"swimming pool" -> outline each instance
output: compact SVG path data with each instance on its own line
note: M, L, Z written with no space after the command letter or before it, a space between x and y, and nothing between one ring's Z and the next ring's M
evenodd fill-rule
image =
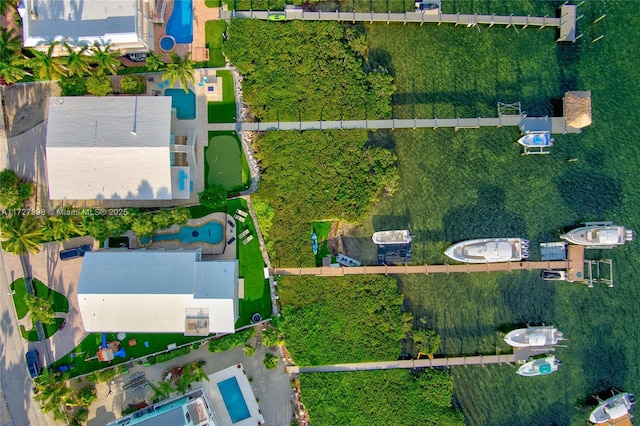
M185 44L193 42L193 11L192 0L175 0L173 10L166 27L166 34L172 36L175 40L176 43Z
M190 120L196 118L196 96L194 92L190 90L186 94L183 89L165 89L164 95L172 97L172 107L177 109L177 118L180 119Z
M168 234L157 234L152 237L153 242L172 240L179 240L183 243L187 244L189 243L202 242L212 244L217 244L223 240L223 227L219 222L213 221L205 224L199 227L195 227L183 226L178 233Z
M250 413L239 386L236 377L232 377L216 384L221 394L226 407L232 422L232 423L236 423L250 417Z

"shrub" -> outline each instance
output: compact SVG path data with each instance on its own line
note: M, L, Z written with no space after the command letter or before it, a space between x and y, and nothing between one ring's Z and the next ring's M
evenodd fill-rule
M109 94L113 93L113 88L109 77L102 75L93 75L87 78L86 83L87 91L91 94L97 96L105 96Z
M209 341L209 351L214 352L222 352L244 344L247 340L254 336L255 332L254 328L250 328L236 333L224 336L220 338Z
M104 383L108 382L112 380L116 377L117 373L115 368L110 368L108 369L96 372L96 383L104 382Z
M226 207L227 201L227 193L225 189L220 185L213 185L203 191L199 194L199 199L200 203L204 206L215 210L224 211Z
M141 94L146 92L146 82L139 76L131 75L127 75L121 78L120 85L122 93L129 94Z
M249 344L245 344L245 345L243 348L244 354L248 357L254 356L256 349L253 345Z
M167 352L156 355L156 362L159 363L165 362L172 359L189 353L191 349L189 346L187 346Z
M84 96L87 92L87 83L85 78L75 76L77 77L65 77L61 78L58 82L58 86L60 87L62 96Z
M24 201L30 198L33 194L34 190L32 184L28 182L20 182L20 178L12 169L4 169L0 174L0 203L3 207L8 208L20 207Z
M277 367L278 366L279 358L271 353L267 353L263 361L264 364L267 369L273 369Z
M81 422L85 422L88 420L89 412L87 408L83 407L76 411L74 418L78 421Z
M97 399L97 394L96 389L92 386L88 386L79 390L76 394L76 398L78 402L81 406L88 406Z

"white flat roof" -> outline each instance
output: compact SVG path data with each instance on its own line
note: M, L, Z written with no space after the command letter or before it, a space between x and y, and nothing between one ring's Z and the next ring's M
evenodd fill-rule
M199 253L195 251L155 251L139 250L117 251L105 250L85 253L78 283L78 299L85 330L89 332L167 332L184 333L186 317L196 311L208 313L210 333L234 332L237 317L236 306L236 291L238 276L238 261L198 261Z
M57 200L133 199L142 200L163 200L172 199L172 184L170 150L171 112L171 97L151 97L119 96L115 97L50 97L46 144L46 160L50 199Z
M23 24L24 46L31 47L41 44L48 45L54 40L68 39L75 42L86 42L91 43L101 40L107 43L125 43L138 42L137 27L137 0L24 0Z

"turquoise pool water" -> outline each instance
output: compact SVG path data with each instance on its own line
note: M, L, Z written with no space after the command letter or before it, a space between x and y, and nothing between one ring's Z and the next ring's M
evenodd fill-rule
M195 227L183 226L178 233L170 234L158 234L153 236L152 239L154 242L172 240L179 240L183 243L188 244L188 243L203 242L213 244L217 244L223 240L223 228L220 223L213 221L205 224L199 227Z
M190 90L186 94L183 89L165 89L164 95L172 97L172 107L177 108L177 118L189 120L196 118L196 96L194 92Z
M174 8L167 24L166 33L174 38L177 43L182 44L191 43L193 40L193 13L192 0L174 0Z
M228 412L230 416L232 423L236 423L250 417L250 413L243 397L236 378L232 377L216 384L221 394Z

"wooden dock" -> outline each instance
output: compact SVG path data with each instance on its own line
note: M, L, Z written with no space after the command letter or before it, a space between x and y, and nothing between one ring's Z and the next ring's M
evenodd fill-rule
M434 23L439 24L444 23L471 27L479 25L514 27L526 28L530 26L540 28L557 27L561 30L557 41L575 41L576 6L572 5L563 5L561 9L559 18L545 16L543 17L529 16L470 14L451 14L441 13L431 14L419 12L387 13L344 11L327 12L317 11L306 11L298 9L288 9L283 12L253 11L220 10L220 18L226 20L241 18L268 20L269 16L275 13L284 14L286 20L355 22L378 22L407 24L408 23Z
M508 116L504 115L496 117L418 119L360 120L311 121L283 122L285 121L264 122L211 123L205 128L210 131L274 131L342 130L355 129L375 130L384 129L452 128L456 130L465 129L471 129L483 127L501 127L506 126L519 127L522 134L530 131L549 131L554 134L577 133L581 130L567 126L566 117L527 117L523 115L514 115Z
M553 269L566 270L568 281L575 282L584 281L584 246L570 245L568 251L568 260L556 261L541 261L503 262L499 263L440 265L400 265L396 266L384 265L352 267L273 268L269 268L270 275L274 276L281 275L296 276L311 275L323 277L332 277L350 275L382 274L387 275L418 274L441 274L487 272L529 270L538 270Z

